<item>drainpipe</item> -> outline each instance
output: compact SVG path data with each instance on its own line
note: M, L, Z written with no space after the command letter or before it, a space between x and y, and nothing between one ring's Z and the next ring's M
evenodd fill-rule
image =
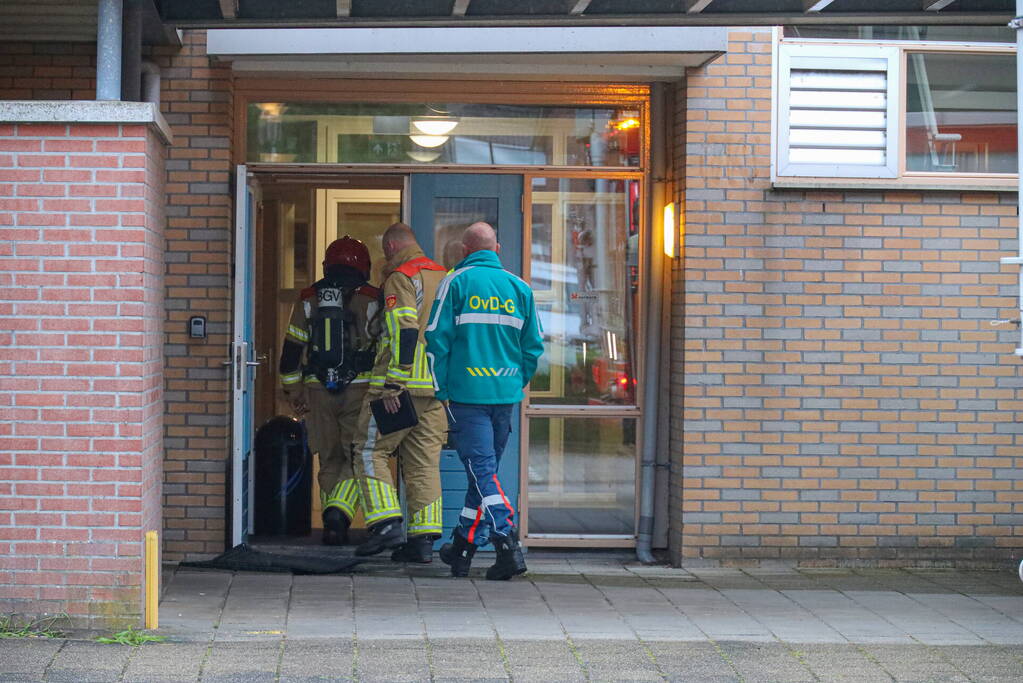
M152 103L159 105L161 100L161 73L159 68L154 62L146 60L141 63L142 83L142 101Z
M1021 330L1021 338L1019 346L1015 350L1015 355L1023 357L1023 325L1020 321L1023 317L1023 123L1021 123L1021 112L1023 112L1023 0L1016 0L1016 17L1009 23L1009 27L1016 30L1016 44L1017 48L1016 59L1017 94L1017 160L1019 177L1018 192L1018 228L1019 252L1017 256L1001 258L1001 263L1020 266L1019 279L1019 318L1014 321ZM992 321L996 324L1010 321Z
M645 564L656 563L652 550L654 519L655 481L658 439L658 404L660 392L661 361L660 352L664 258L662 241L663 235L658 220L665 202L666 148L668 141L663 134L665 87L664 83L656 83L651 86L650 105L650 159L653 184L647 215L647 234L644 240L647 254L647 275L644 279L644 291L649 295L645 330L644 383L642 429L642 444L639 530L636 549L637 560Z
M117 101L121 100L122 26L122 15L123 5L122 0L98 0L97 61L97 76L96 99Z
M140 100L142 47L142 15L141 0L123 0L121 90L121 99L125 101L136 102Z

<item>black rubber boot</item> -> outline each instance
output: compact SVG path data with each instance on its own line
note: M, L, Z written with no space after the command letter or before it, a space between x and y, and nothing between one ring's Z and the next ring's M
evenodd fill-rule
M350 522L340 509L335 507L330 507L323 511L322 515L323 525L323 535L322 540L324 545L340 546L348 543L348 530Z
M361 556L375 555L385 550L393 549L402 545L405 540L402 524L402 518L398 517L374 524L369 529L369 533L365 541L356 547L354 555Z
M451 567L451 574L455 577L464 577L468 576L472 560L478 546L469 542L455 532L452 543L447 543L442 546L439 552L440 557L443 562Z
M513 532L510 536L500 536L495 534L492 539L496 552L496 563L486 571L486 579L491 580L508 580L514 576L525 573L527 569L517 537L517 533Z
M428 534L423 535L418 535L409 537L406 542L394 551L391 555L391 560L397 562L428 564L432 563L433 549L433 544L436 536Z

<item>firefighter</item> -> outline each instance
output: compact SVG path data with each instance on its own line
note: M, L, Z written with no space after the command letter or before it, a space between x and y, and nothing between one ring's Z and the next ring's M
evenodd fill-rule
M504 493L496 473L510 433L513 409L524 397L523 389L529 382L545 349L531 287L502 267L496 233L488 223L471 224L462 237L463 259L440 285L426 332L431 368L436 380L436 397L448 402L452 419L451 436L467 474L467 494L451 543L441 547L440 555L454 576L467 576L476 549L491 540L496 550L496 563L485 572L488 580L506 580L527 570L520 547L512 503Z
M369 534L365 542L356 548L356 555L371 555L393 548L391 560L402 562L428 563L432 561L432 544L442 531L442 510L439 460L447 429L447 419L443 404L435 398L433 380L426 360L423 334L430 306L439 283L444 276L444 269L424 255L411 229L403 223L395 223L384 232L382 244L387 263L384 270L383 305L385 327L360 418L356 441L352 445ZM379 433L370 405L371 400L382 399L387 413L397 413L400 407L399 396L407 390L419 420L415 426L385 434ZM409 519L405 530L396 488L388 467L388 457L396 451L399 458Z
M323 262L324 278L301 292L299 303L293 308L280 359L280 372L284 393L295 412L305 418L311 452L319 453L318 482L321 496L324 544L339 545L347 543L347 533L360 502L359 490L354 474L349 445L354 438L363 399L368 388L377 339L380 334L379 308L380 290L366 283L371 269L369 251L362 242L347 235L329 244Z

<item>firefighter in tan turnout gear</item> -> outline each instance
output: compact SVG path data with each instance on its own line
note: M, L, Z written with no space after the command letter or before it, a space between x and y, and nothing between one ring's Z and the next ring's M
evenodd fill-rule
M284 392L296 413L305 416L310 450L319 454L318 484L320 488L325 544L338 545L347 543L347 532L361 499L352 464L350 445L355 438L359 415L370 379L376 341L380 334L379 305L380 291L366 283L370 272L370 253L361 241L346 236L331 243L326 250L323 265L325 277L302 291L299 302L293 309L280 360L280 373Z
M446 437L447 419L443 404L435 398L433 378L428 369L423 333L438 284L444 277L444 269L425 256L408 225L397 223L385 230L382 248L388 261L384 271L383 296L384 329L353 448L355 468L359 481L369 534L366 541L356 548L356 555L372 555L387 549L395 549L391 556L394 561L427 563L432 561L432 543L442 532L442 508L439 466L440 452ZM379 433L369 402L382 398L384 407L391 415L399 412L399 397L404 390L408 392L418 417L418 425L386 434ZM388 457L396 451L399 456L408 512L407 528L403 530L403 520L397 492L388 467Z

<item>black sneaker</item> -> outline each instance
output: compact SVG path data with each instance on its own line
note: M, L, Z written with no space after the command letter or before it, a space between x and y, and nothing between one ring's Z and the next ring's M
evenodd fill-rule
M324 545L340 546L348 543L348 530L350 522L340 509L335 507L330 507L323 511L322 515L323 525L323 534L322 541Z
M397 562L425 564L432 564L433 546L436 536L428 534L423 535L409 536L408 540L391 554L391 560Z
M440 557L443 562L451 567L451 574L455 577L464 577L468 576L472 560L478 546L469 542L454 532L452 543L447 543L442 546L439 552Z
M374 555L386 550L397 548L403 544L405 540L402 524L402 518L398 517L383 521L371 526L366 540L355 548L355 555L360 556Z
M493 541L497 555L495 564L487 569L486 576L487 580L508 580L514 576L525 573L527 569L521 549L517 539L514 534L510 536L493 535Z

